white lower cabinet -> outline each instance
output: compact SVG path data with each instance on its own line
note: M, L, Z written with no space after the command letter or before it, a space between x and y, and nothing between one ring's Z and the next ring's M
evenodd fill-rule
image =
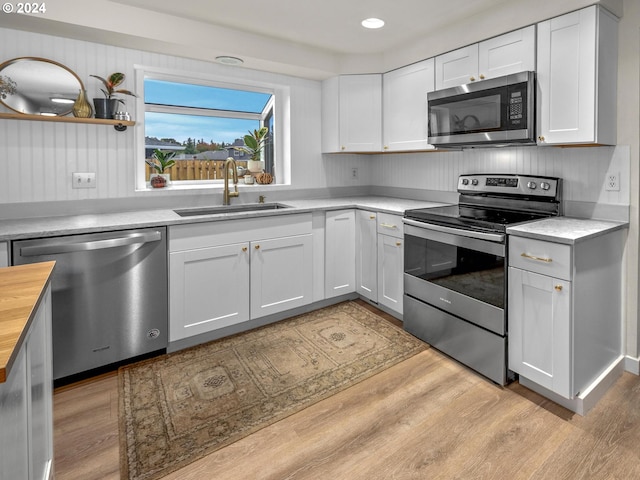
M622 363L621 264L624 241L624 230L616 230L587 239L571 245L509 235L508 310L509 336L509 368L520 375L520 383L546 396L583 415L622 371Z
M572 398L570 377L571 339L571 282L517 268L509 267L509 310L510 314L509 335L509 365L512 370L542 386L567 398Z
M325 298L331 298L356 291L355 232L355 209L328 211L325 218Z
M401 314L403 313L403 254L404 252L403 241L395 237L379 234L378 241L378 303L385 306L394 311Z
M356 217L356 292L362 296L374 302L378 302L378 288L377 233L377 216L376 212L363 210L356 210Z
M356 210L356 292L365 298L401 315L403 311L403 278L404 262L403 225L402 216L363 210Z
M53 382L52 361L51 306L50 287L47 287L24 342L16 357L6 382L0 384L0 479L47 480L52 477L53 447L53 430L52 391Z
M311 303L313 292L313 267L311 214L301 214L172 226L169 231L169 341L173 342Z
M403 277L404 261L403 224L401 216L384 213L378 213L377 218L377 227L378 237L377 241L378 303L401 315L403 314Z
M171 341L199 334L245 321L250 320L249 288L250 284L249 251L249 242L170 253L170 332L169 336Z
M250 247L251 255L251 317L255 318L283 311L310 303L313 288L312 281L312 234L300 235L252 242Z

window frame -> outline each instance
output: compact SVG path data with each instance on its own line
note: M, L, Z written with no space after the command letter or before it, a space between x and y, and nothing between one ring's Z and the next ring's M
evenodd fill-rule
M212 109L199 109L192 107L168 107L144 103L144 79L150 78L172 82L192 84L240 90L245 90L271 94L273 98L266 104L262 114L223 111L223 116L234 118L260 119L261 126L269 116L267 112L271 111L274 118L272 151L274 156L274 170L277 183L260 186L266 188L272 188L284 185L290 185L291 174L290 157L290 145L283 133L288 131L290 95L290 88L285 85L257 81L252 79L183 71L177 72L173 70L139 65L134 65L137 98L136 107L138 114L136 142L135 183L135 191L153 191L145 177L145 130L144 119L146 111L155 111L163 113L180 113L181 108L187 114L211 116ZM216 189L222 188L223 180L194 180L172 181L170 189L186 189L191 190L195 188Z

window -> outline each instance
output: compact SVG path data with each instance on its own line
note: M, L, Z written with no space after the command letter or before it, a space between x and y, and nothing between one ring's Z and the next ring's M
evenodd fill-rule
M223 163L229 157L233 157L239 165L245 167L249 156L239 148L244 146L243 137L249 132L264 126L269 128L268 140L263 151L264 169L273 175L275 183L276 179L276 153L275 89L210 81L202 79L183 78L166 74L143 72L144 100L144 143L145 159L151 159L154 148L175 152L176 165L168 171L174 184L189 183L219 183L223 177ZM145 162L144 178L147 183L152 170Z

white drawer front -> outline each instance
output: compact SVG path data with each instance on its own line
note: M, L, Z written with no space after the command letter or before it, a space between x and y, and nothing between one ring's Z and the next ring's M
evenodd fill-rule
M571 246L551 242L513 236L509 236L509 265L515 267L525 270L567 280L571 280L572 273L571 256Z
M403 227L402 216L384 213L377 213L377 232L383 234L393 236L399 238L403 238Z

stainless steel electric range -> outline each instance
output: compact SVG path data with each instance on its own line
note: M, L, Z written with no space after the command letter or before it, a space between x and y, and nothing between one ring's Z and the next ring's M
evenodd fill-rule
M404 329L432 346L501 385L507 384L513 377L507 366L508 321L507 306L508 239L505 232L508 226L561 214L561 180L557 178L509 174L471 174L460 176L458 180L459 204L433 208L406 210L404 217L405 246L404 255Z

